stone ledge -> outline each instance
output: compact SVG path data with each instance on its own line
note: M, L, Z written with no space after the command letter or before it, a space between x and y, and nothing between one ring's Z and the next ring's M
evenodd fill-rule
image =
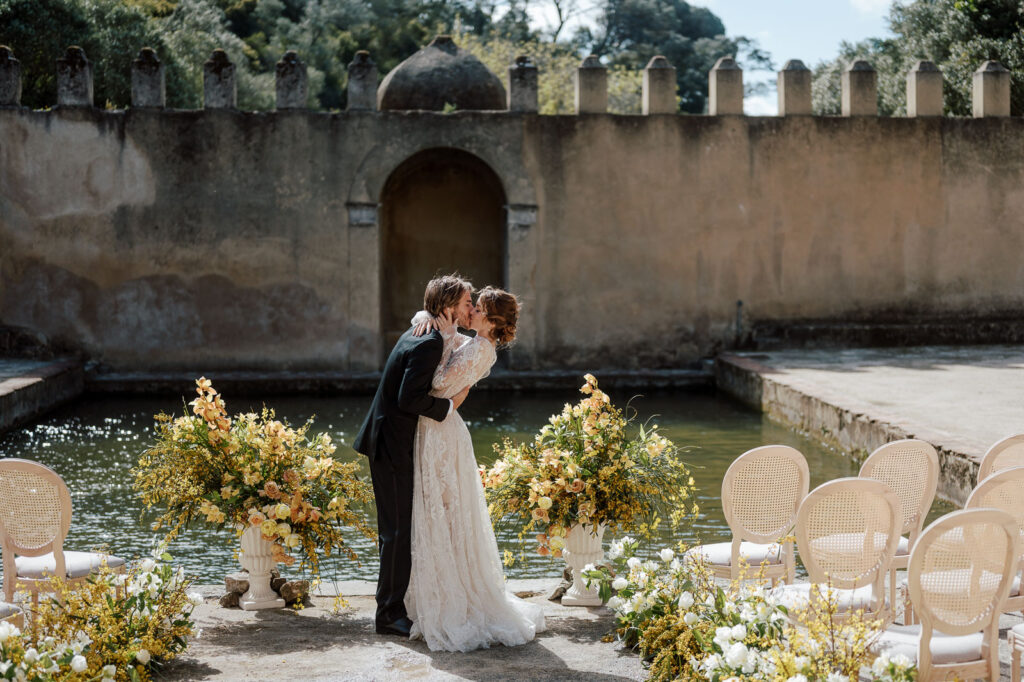
M979 403L979 394L992 394L995 384L1020 385L1016 375L976 376L973 384L952 391L958 398L951 403L949 382L982 372L1019 370L1024 347L927 347L911 349L858 349L839 351L800 351L720 355L716 362L716 378L719 389L777 421L860 460L887 441L916 437L932 444L938 452L941 470L937 494L941 498L962 506L975 485L980 457L986 447L1015 429L1019 431L1019 422L995 413L994 404L1013 402L1006 396L985 395ZM886 367L886 382L870 397L855 394L849 376L867 376L869 368ZM905 386L903 371L922 371L937 368L946 370L935 374L930 386ZM968 422L956 423L958 415L968 415ZM985 428L970 429L972 418ZM978 382L989 387L986 392L978 388Z
M84 373L81 363L72 360L63 359L49 362L22 360L0 360L0 433L31 420L58 406L79 396L84 390Z
M202 375L211 379L220 391L235 396L292 393L319 394L373 394L381 375L376 372L358 373L294 371L278 372L244 371L197 371L192 372L91 372L86 378L87 391L100 393L149 394L192 393L195 379ZM497 370L477 385L480 390L501 391L528 390L556 390L578 388L585 373L590 371L597 374L603 388L638 388L659 389L670 388L709 390L714 387L714 376L710 369L697 369L625 370L531 370L527 371Z

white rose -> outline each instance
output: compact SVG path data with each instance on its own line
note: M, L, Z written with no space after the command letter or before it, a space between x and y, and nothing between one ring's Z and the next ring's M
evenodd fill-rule
M872 664L872 672L875 677L881 677L888 666L889 660L887 656L883 654L877 658L875 660Z
M689 610L684 616L683 620L686 625L691 627L696 621L697 623L698 618L697 614Z
M75 655L70 662L70 666L73 672L77 673L81 673L86 671L89 666L85 657L80 655Z
M742 624L738 624L733 626L731 630L731 635L733 639L738 640L743 640L747 636L747 632L746 627Z
M151 658L150 652L146 649L143 648L138 651L135 656L136 662L142 665L146 665L150 662Z
M204 604L204 598L200 593L196 592L191 592L187 595L189 600L194 606L198 606Z
M623 548L621 542L612 542L608 551L609 559L614 560L620 557L623 552Z
M690 608L694 603L694 597L689 591L685 591L680 594L678 601L679 607L685 610Z
M617 611L620 609L624 602L621 598L617 596L613 596L608 600L607 605L611 610Z
M116 666L112 664L103 667L102 672L103 679L114 679L116 672Z
M31 664L36 662L39 658L37 650L34 648L30 648L25 651L23 658L24 662Z
M156 568L156 563L153 559L147 558L140 561L140 568L143 572L148 573L152 572Z
M663 562L667 563L671 561L675 555L673 550L668 548L660 550L660 557Z
M628 567L632 570L637 570L641 567L642 563L640 559L636 557L630 557L627 562Z
M621 576L616 577L612 583L612 588L618 591L624 590L628 587L629 583L627 579Z
M742 642L737 642L728 649L725 655L726 662L730 667L735 668L743 666L747 660L748 652L747 648Z
M904 654L898 654L891 658L892 663L899 667L906 668L910 667L912 665L912 661Z

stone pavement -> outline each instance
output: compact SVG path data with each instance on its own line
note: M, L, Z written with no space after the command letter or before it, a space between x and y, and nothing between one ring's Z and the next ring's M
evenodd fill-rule
M645 672L637 654L600 640L613 626L611 611L605 608L569 608L545 599L557 583L556 579L509 581L509 588L545 609L547 631L528 644L511 648L500 646L468 653L431 652L422 641L408 641L397 637L376 635L373 629L373 583L351 581L338 586L351 605L333 615L330 585L306 609L249 612L219 607L214 598L224 591L214 586L200 590L211 597L196 610L196 619L203 631L201 637L192 641L187 654L169 664L159 679L171 681L320 681L479 680L495 681L572 680L602 682L646 679Z
M214 680L239 682L324 681L383 682L411 680L437 681L468 680L493 682L574 681L612 682L647 679L638 654L601 639L613 626L612 612L605 608L569 608L545 599L558 581L547 579L509 580L509 589L544 607L548 631L524 646L508 648L500 646L468 653L430 652L423 642L376 635L373 630L374 583L350 580L335 586L348 600L351 606L332 614L334 588L326 584L311 606L299 611L289 609L252 612L220 608L216 600L224 590L216 585L197 588L208 598L194 613L203 634L190 642L188 653L169 663L157 679L169 682ZM1001 682L1009 682L1009 651L1005 642L1007 628L1023 621L1020 615L1003 615L1000 620Z
M719 387L777 419L845 451L863 455L890 439L913 437L928 441L940 451L943 467L940 496L962 504L974 484L979 459L991 444L1008 435L1024 432L1024 346L977 346L973 347L925 347L892 349L802 350L737 354L719 357L716 373Z

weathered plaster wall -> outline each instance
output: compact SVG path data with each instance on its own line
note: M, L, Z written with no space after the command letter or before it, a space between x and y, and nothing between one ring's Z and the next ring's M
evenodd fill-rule
M411 154L433 147L454 147L476 154L501 178L509 205L507 285L524 296L526 306L512 366L672 367L731 341L737 299L750 319L789 319L1001 312L1024 309L1024 145L1024 121L1017 119L780 118L587 115L556 117L503 113L372 113L106 112L87 109L44 112L0 109L0 323L24 326L74 341L110 368L126 370L234 368L363 370L375 368L381 356L380 299L386 265L374 209L389 174Z

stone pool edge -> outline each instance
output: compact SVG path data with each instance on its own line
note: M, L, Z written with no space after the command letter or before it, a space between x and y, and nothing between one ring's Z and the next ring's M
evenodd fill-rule
M876 448L890 441L917 437L930 443L937 449L941 468L937 494L940 498L962 506L972 490L977 477L979 461L971 455L946 446L922 434L914 434L895 424L859 411L849 409L775 379L772 375L780 375L780 371L751 358L736 354L721 354L715 360L715 378L718 389L744 404L758 410L774 421L804 433L827 446L834 448L860 461Z
M85 374L81 363L71 360L57 360L32 367L21 374L0 380L0 433L1 433L37 418L58 406L75 399L83 393L85 384Z

